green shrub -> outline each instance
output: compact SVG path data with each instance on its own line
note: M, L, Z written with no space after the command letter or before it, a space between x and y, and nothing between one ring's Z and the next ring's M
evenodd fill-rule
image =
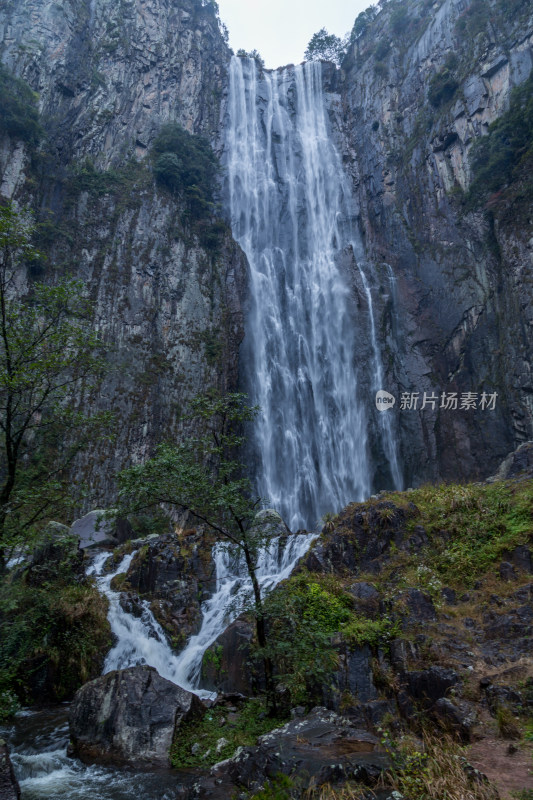
M202 137L192 135L176 123L169 123L164 125L154 143L152 151L156 181L171 192L183 196L189 208L190 215L193 219L200 220L210 215L214 211L213 190L219 170L218 162L207 140Z
M391 48L389 39L383 39L379 41L374 51L374 54L376 61L381 61L387 56Z
M432 106L437 108L449 102L455 94L459 85L451 70L447 66L444 69L433 75L430 81L428 94L428 98Z
M405 6L400 6L393 10L390 17L390 22L392 30L395 34L400 35L404 33L408 28L411 22L411 19Z
M41 138L43 131L39 122L39 114L37 106L37 96L25 82L11 74L4 66L0 64L0 130L8 134L15 139L21 140L32 146L36 146Z
M500 116L489 128L488 134L478 140L472 149L471 160L473 179L467 197L467 205L473 207L481 202L488 194L498 192L514 181L526 177L528 181L525 200L531 200L532 183L530 177L533 164L533 73L524 84L514 89L511 95L509 111Z
M170 755L172 767L179 768L206 767L232 756L239 746L250 746L256 743L257 738L284 724L285 720L268 716L265 705L259 700L252 699L247 701L231 719L227 718L227 709L222 706L215 706L200 717L195 718L180 726L173 743ZM217 744L223 737L227 742L217 751ZM194 744L200 745L192 753Z
M75 551L69 551L62 559L45 561L40 566L15 577L9 574L3 577L0 587L0 693L3 699L0 703L0 710L8 706L15 695L25 702L35 699L68 700L82 684L100 674L103 658L111 645L110 627L107 618L107 602L92 584L80 575L78 557Z

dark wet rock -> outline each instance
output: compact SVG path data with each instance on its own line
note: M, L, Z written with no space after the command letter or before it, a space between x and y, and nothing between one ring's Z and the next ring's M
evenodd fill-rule
M8 748L4 740L0 739L0 800L20 800L21 795L20 788L13 769L9 754Z
M302 562L310 571L321 572L331 572L356 574L361 571L378 573L387 559L387 555L392 544L396 547L402 546L407 521L419 513L413 503L406 508L389 501L382 501L370 504L350 504L336 519L333 530L323 534Z
M257 666L257 661L253 660L252 645L254 637L254 625L245 619L239 618L232 623L226 629L205 652L202 663L202 687L211 691L226 692L237 692L251 697L255 692L259 678Z
M533 561L531 548L524 545L520 545L513 550L504 554L506 560L511 562L514 567L529 574L533 574Z
M179 724L202 712L203 706L197 696L186 691L160 676L153 667L139 666L109 673L86 684L78 691L70 708L69 722L70 734L75 754L84 760L105 763L140 765L168 765L170 747Z
M433 718L439 721L443 728L447 729L459 735L464 742L469 742L472 730L477 722L477 711L474 705L462 699L441 697L436 702L430 712Z
M323 686L322 692L323 702L327 707L337 711L345 704L358 703L364 703L377 699L377 691L373 681L372 666L372 652L368 646L356 647L342 641L338 646L338 666L327 685Z
M454 670L439 666L434 666L425 670L408 672L404 676L404 684L410 696L425 708L428 709L439 699L447 696L450 690L458 686L460 682L460 677Z
M415 659L417 655L417 647L412 641L405 639L394 639L390 644L389 653L390 651L390 660L391 664L396 671L401 672L407 671L409 659Z
M397 605L404 606L407 613L407 619L411 622L422 622L436 619L436 611L431 597L427 594L416 588L409 588L397 598Z
M211 553L211 543L204 534L192 530L180 535L169 534L150 539L135 555L125 577L128 590L150 600L152 612L177 648L182 647L190 636L198 632L202 620L201 604L205 593L211 593L214 587L215 573Z
M510 686L488 684L484 689L488 707L492 715L496 716L498 709L504 707L508 708L514 713L518 713L523 707L523 698L521 694Z
M513 581L517 579L517 575L513 565L507 562L501 562L499 566L499 575L501 580L506 582Z
M443 587L441 591L442 597L444 601L447 605L457 605L457 598L455 590L448 587Z
M362 581L363 582L357 582L348 587L347 592L353 596L355 610L366 615L371 616L378 613L379 609L381 596L379 592L371 583Z
M215 766L211 772L211 783L218 779L248 790L253 790L264 784L265 780L273 777L280 772L289 775L295 772L309 782L313 779L316 784L353 779L373 785L388 765L388 757L381 749L379 741L375 736L359 729L348 720L324 708L315 708L307 717L292 720L283 727L259 738L257 746L245 748L231 759ZM209 783L209 778L206 782L206 789Z

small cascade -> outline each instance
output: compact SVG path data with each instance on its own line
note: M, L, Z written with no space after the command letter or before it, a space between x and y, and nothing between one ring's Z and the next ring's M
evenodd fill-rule
M114 572L103 574L103 568L109 556L108 552L99 553L86 573L95 576L99 589L109 600L108 618L116 641L105 661L104 672L144 664L155 667L161 676L202 697L210 697L211 693L199 688L202 658L205 651L237 616L250 599L251 587L244 561L224 545L216 545L213 552L216 571L216 589L211 598L204 603L202 624L199 633L191 638L183 651L177 655L171 650L163 630L151 612L148 601L140 601L141 614L136 616L125 609L121 603L120 593L113 590L111 584L114 577L127 571L136 553L125 555ZM303 534L275 538L261 551L258 562L257 575L263 592L268 592L290 575L296 563L305 553L316 534Z

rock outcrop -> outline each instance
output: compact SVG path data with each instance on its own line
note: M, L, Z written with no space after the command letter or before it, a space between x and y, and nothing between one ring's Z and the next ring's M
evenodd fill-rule
M0 131L0 197L35 208L39 231L39 248L47 257L38 265L30 265L20 284L35 278L54 279L68 266L88 288L97 328L110 347L111 368L97 396L78 398L85 410L113 410L114 445L94 442L90 453L81 454L75 466L75 477L85 479L94 490L95 502L104 506L114 497L113 474L127 463L143 459L163 437L177 436L187 425L182 413L191 397L211 386L227 391L237 386L238 348L243 335L241 303L245 284L245 260L223 223L212 219L195 226L188 218L185 203L155 185L149 151L163 124L171 120L216 144L229 52L212 5L198 0L161 0L140 4L128 0L118 5L110 0L72 0L60 5L43 0L3 4L0 10L0 51L3 64L39 94L40 123L45 132L38 153L28 142Z
M533 237L529 189L521 186L473 207L462 202L473 178L469 158L473 145L509 107L512 89L525 82L532 70L533 20L530 3L464 0L410 1L399 4L381 4L382 10L353 44L337 79L329 81L331 118L353 182L384 361L386 389L397 396L393 425L399 438L407 487L438 478L461 480L487 478L509 451L532 436L531 381L533 363L531 274ZM494 411L441 409L441 392L498 392ZM401 393L419 393L418 408L399 410ZM368 313L363 287L356 286L359 314ZM437 395L439 401L422 409L424 393ZM377 467L376 485L388 485ZM368 357L362 336L360 358ZM373 409L374 425L379 425L379 413Z
M168 765L170 748L177 728L181 721L186 721L203 709L198 697L186 691L160 676L153 667L141 666L109 673L86 684L77 692L70 710L69 726L72 744L72 752L84 760L105 763L124 763L147 766Z
M341 782L350 779L369 785L375 785L380 775L389 764L389 758L382 749L378 738L358 728L348 720L337 714L324 708L316 707L304 718L296 718L282 727L259 738L256 746L244 748L231 759L214 766L211 771L211 776L200 781L195 796L216 798L224 796L221 792L225 790L230 793L235 786L250 791L256 790L278 774L294 775L302 781L302 786Z
M14 773L7 746L4 741L0 739L0 800L20 800L21 794L19 785Z

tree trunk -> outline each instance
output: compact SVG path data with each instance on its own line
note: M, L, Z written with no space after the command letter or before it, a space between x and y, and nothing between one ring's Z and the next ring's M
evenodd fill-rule
M259 646L264 651L267 644L263 607L260 588L248 546L243 543L243 549L247 567L253 585L257 637ZM274 717L277 713L272 660L267 656L263 654L263 664L264 668L267 702L270 714Z

